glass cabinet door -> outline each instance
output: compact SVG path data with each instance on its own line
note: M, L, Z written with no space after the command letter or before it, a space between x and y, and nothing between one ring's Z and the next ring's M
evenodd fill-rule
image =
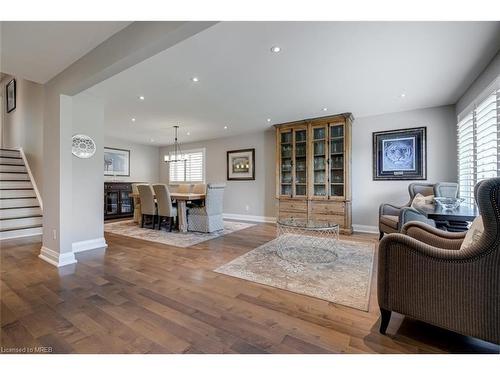
M293 164L294 168L294 175L293 196L307 196L307 129L305 126L304 128L294 129L294 160Z
M344 177L345 173L344 166L345 153L344 146L344 124L330 124L330 143L329 147L330 157L330 182L329 195L332 197L344 197Z
M292 195L292 153L293 145L292 141L293 135L291 130L285 130L280 133L280 195L288 196Z
M116 191L107 191L105 197L105 213L108 215L118 214L119 206L119 193Z
M328 139L327 134L328 126L317 126L312 128L312 156L313 178L313 184L312 195L315 197L327 197L328 182L327 155L327 145Z
M120 208L121 214L125 214L132 213L133 209L132 200L129 196L130 191L120 191Z

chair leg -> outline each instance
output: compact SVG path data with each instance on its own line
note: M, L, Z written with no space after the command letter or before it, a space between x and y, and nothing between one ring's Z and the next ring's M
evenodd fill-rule
M145 216L145 214L142 214L141 223L141 228L144 228Z
M174 221L173 217L169 217L169 230L171 233L173 228L174 222Z
M392 312L388 310L381 308L380 307L381 317L381 321L380 328L379 330L381 334L385 335L386 333L387 328L390 321L391 316Z
M379 238L380 241L383 237L384 235L384 232L382 231L380 231Z

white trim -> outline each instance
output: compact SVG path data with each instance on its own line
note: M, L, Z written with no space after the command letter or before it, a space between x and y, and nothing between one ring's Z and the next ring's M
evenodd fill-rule
M43 245L40 251L39 258L57 267L62 267L71 264L78 263L73 252L60 253L56 251L50 249L44 246Z
M366 233L370 233L379 234L379 230L377 226L363 225L357 224L353 224L353 231L355 232Z
M104 237L99 237L101 238L96 238L94 239L76 242L72 243L72 249L73 253L77 253L92 250L98 249L107 248L107 244Z
M43 233L42 227L37 227L35 228L31 228L17 229L9 231L1 232L0 237L0 241L18 238L37 236L41 236Z
M270 217L251 215L234 214L228 213L223 213L223 218L225 219L246 221L255 222L269 223L273 223L277 222L275 217Z
M25 154L22 147L20 147L19 150L30 179L32 185L34 190L41 209L43 213L43 204L41 196L38 189L34 178L30 168Z
M457 121L459 122L463 120L470 112L474 111L477 106L496 90L500 89L500 75L499 75L483 90L457 115Z

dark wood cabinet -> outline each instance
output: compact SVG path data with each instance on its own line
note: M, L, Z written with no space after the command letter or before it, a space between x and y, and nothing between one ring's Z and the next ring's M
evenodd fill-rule
M129 195L132 191L132 183L118 182L104 182L104 220L111 219L128 217L132 217L134 212L133 199Z

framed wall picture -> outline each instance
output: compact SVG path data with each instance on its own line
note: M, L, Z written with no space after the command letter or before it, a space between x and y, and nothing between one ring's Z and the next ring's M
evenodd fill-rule
M16 81L17 80L13 79L6 85L6 109L7 113L9 113L13 111L16 107Z
M255 149L243 149L239 150L227 151L227 180L255 180Z
M376 132L373 133L373 180L424 180L427 178L426 149L426 127L419 127L399 130Z
M104 149L104 176L130 176L130 150L119 149L106 147Z

